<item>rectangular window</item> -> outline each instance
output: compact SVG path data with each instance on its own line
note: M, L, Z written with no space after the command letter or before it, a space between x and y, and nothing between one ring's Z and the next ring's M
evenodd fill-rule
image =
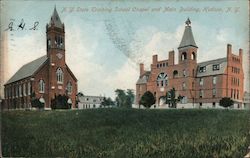
M212 91L212 94L213 98L216 97L216 91L215 87Z
M200 95L199 93L201 99L202 97L203 99L204 93L204 91L202 90L200 90Z
M203 66L199 68L199 72L201 73L206 72L206 66Z
M204 83L203 78L200 78L199 83L201 87Z
M31 95L31 84L32 83L28 82L28 95Z
M24 83L23 86L23 95L26 96L26 83Z
M220 64L216 64L214 65L213 66L213 71L220 70Z
M217 81L217 77L215 76L213 76L213 85L215 85Z

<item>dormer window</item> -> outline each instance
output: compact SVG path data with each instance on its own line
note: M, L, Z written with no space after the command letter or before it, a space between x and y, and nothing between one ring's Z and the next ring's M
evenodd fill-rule
M199 72L201 73L206 72L206 66L203 66L199 68Z
M216 64L214 65L213 66L213 71L220 70L220 64Z

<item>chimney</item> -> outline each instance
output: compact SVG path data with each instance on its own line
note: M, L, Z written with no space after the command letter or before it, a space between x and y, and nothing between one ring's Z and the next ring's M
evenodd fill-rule
M174 60L175 54L174 50L173 50L169 52L168 63L168 65L174 65L174 62L175 58Z
M153 55L153 64L156 64L158 61L158 56L157 55Z
M229 54L232 54L232 45L231 44L227 44L227 57L229 57Z
M243 55L243 49L240 48L239 51L239 57L242 63Z
M142 63L140 63L140 76L144 74L144 64Z

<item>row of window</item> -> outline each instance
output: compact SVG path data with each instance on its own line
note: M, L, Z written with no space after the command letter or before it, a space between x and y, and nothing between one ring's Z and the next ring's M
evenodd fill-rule
M240 81L239 78L232 77L231 80L231 84L234 85L239 86L240 85Z
M219 64L214 64L213 66L212 64L212 69L213 71L217 71L220 70L221 65ZM202 73L206 72L207 68L206 70L206 66L203 66L199 67L199 72Z
M213 76L212 81L213 85L216 85L217 81L217 77L215 76ZM205 79L201 78L199 80L199 85L202 86L204 85L204 80Z
M215 98L216 96L217 91L214 87L212 90L212 97ZM199 97L202 98L204 97L204 90L199 90Z
M239 90L233 89L231 89L231 98L235 99L239 99L240 94Z
M62 47L64 42L63 37L61 36L57 36L56 34L55 38L54 42L55 42L56 47ZM47 44L50 49L51 44L51 40L50 37L47 41Z
M235 63L236 62L240 63L240 59L235 57L232 57L232 59Z
M185 52L184 51L181 55L181 61L188 59L187 58L187 53ZM191 57L192 60L196 60L196 56L195 52L192 52Z
M160 73L157 78L157 81L156 82L158 87L163 87L168 86L168 77L166 73ZM212 81L213 85L216 85L217 81L217 77L215 76L213 76ZM202 86L204 85L204 80L205 79L201 78L199 80L199 85ZM182 87L184 89L186 89L186 85L185 82L183 82Z
M45 81L42 79L40 79L39 82L39 93L44 93L45 91ZM72 84L70 80L67 84L66 91L67 89L67 93L71 94L72 92Z
M157 68L166 67L168 66L168 63L167 62L163 63L157 64Z
M14 85L10 87L6 87L5 94L5 98L9 98L18 97L26 96L31 94L31 84L29 81L28 83L24 83L19 85Z
M238 74L240 73L240 68L234 67L232 67L232 72Z

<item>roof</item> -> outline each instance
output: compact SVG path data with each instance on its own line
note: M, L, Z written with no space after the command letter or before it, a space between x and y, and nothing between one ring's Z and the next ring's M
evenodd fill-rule
M201 77L205 76L214 75L222 74L224 73L227 66L227 58L219 58L221 59L212 60L200 63L198 63L197 72L197 77ZM218 64L220 65L219 70L213 70L213 65L218 65ZM200 67L204 67L204 66L206 67L206 71L204 72L200 72L199 69Z
M43 56L24 65L8 80L6 84L8 84L22 79L25 78L32 76L45 62L48 59L46 55L44 56Z
M56 7L54 9L53 16L52 14L51 19L49 25L50 27L53 23L54 25L54 26L59 28L63 28L63 25L57 12Z
M189 46L192 46L198 48L198 47L195 42L192 31L192 29L190 25L186 25L188 26L185 26L185 30L180 44L178 48L178 49L181 48Z
M139 79L138 79L136 84L146 84L148 81L149 77L151 73L150 71L146 71L143 75L141 75Z

